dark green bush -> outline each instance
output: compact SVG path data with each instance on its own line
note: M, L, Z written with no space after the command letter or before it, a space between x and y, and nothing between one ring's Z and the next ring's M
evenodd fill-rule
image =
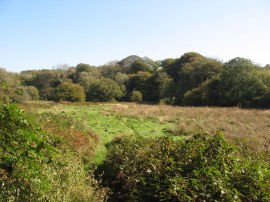
M174 140L168 138L150 139L121 138L114 141L109 147L110 152L107 159L99 169L103 173L103 183L112 189L111 201L270 201L270 177L269 164L261 160L257 160L247 155L242 155L237 148L226 142L220 133L213 137L199 134L186 141Z
M118 83L117 84L114 80L107 78L102 78L98 80L97 80L90 85L87 91L86 99L87 101L102 102L114 101L120 98L124 95L124 93Z
M14 105L0 105L0 201L31 201L31 199L40 199L44 197L43 193L49 189L49 183L47 178L42 171L46 166L50 164L54 149L51 145L52 145L51 139L46 135L37 127L33 124L30 118L26 116L23 112Z

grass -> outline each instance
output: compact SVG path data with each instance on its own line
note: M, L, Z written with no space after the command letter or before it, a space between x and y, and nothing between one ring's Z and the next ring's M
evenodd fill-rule
M237 141L244 141L253 151L270 151L270 110L243 109L237 108L222 108L200 107L181 107L161 105L138 105L130 103L127 103L123 105L115 105L110 108L110 112L121 116L130 117L135 117L143 119L146 118L151 118L160 122L171 123L170 131L174 134L185 135L189 135L197 131L206 131L213 135L218 131L223 131L227 140L234 142Z
M48 112L52 112L58 114L67 115L77 120L82 124L99 136L100 141L97 145L96 150L96 155L94 159L94 164L98 164L102 162L105 158L107 154L106 144L110 143L112 139L118 136L125 135L132 135L148 137L158 137L166 135L166 136L171 135L169 128L171 127L171 123L164 122L160 122L152 118L141 118L120 116L110 112L111 108L114 104L104 104L84 105L68 104L70 105L60 104L56 105L54 104L50 107L42 108L38 107L39 112L44 113Z
M148 105L128 103L68 103L38 102L36 103L24 104L20 106L35 115L37 121L43 129L50 133L60 137L61 141L57 142L57 147L61 152L57 158L57 164L61 165L61 169L56 172L47 168L48 175L53 187L49 197L54 201L61 199L68 201L104 201L108 198L109 189L100 186L99 182L93 176L95 167L101 164L106 157L107 153L106 144L109 144L114 138L126 135L151 138L162 136L171 136L174 138L188 138L197 131L207 131L211 134L215 134L218 130L223 131L227 140L242 144L248 148L248 152L243 154L249 154L250 149L254 152L254 156L263 152L265 156L258 155L259 160L262 156L266 160L270 161L270 157L269 153L270 147L270 110L263 110L231 108L187 107L180 107L161 105ZM132 155L133 149L128 153Z
M147 137L170 136L185 138L194 133L206 131L213 135L218 131L223 131L227 140L234 142L243 143L254 151L259 151L270 152L270 110L261 110L233 108L190 107L181 107L162 105L147 105L128 103L123 103L69 104L64 103L60 104L52 103L45 103L43 107L41 103L36 105L32 103L30 109L42 112L47 112L60 113L72 117L77 120L87 128L94 132L99 138L99 143L96 143L96 155L94 161L95 164L99 164L105 158L107 151L105 145L110 142L113 138L123 135L135 135Z

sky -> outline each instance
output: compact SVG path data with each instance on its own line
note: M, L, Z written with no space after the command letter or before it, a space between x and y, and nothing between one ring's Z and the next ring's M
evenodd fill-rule
M73 66L79 63L85 63L97 66L116 60L120 60L130 55L146 56L155 60L159 60L167 58L178 58L186 52L195 51L205 56L219 59L224 62L236 57L242 57L247 58L263 66L270 63L270 0L264 0L129 0L0 0L0 67L4 68L9 71L18 72L25 70L51 68L64 64Z

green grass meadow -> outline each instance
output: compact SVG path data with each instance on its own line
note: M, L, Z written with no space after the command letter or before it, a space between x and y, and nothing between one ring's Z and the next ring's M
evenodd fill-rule
M105 158L107 153L106 144L110 143L115 137L125 135L131 135L147 137L153 138L154 137L169 136L173 136L169 129L172 127L172 123L168 122L161 122L153 118L148 118L134 117L115 114L110 111L113 105L108 104L78 105L65 105L59 104L47 109L40 109L39 113L50 112L57 113L69 116L81 122L85 126L90 129L99 136L100 141L96 147L96 153L94 161L95 165L101 163Z

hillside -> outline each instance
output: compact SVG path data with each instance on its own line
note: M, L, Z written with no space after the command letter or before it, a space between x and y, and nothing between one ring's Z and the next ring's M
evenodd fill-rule
M169 58L159 61L152 60L147 57L141 57L134 55L129 56L118 62L114 62L99 66L95 66L81 63L75 66L60 65L58 68L50 69L24 71L18 74L8 72L0 68L0 99L6 103L10 101L20 103L32 100L67 101L76 102L107 102L116 101L152 103L163 103L171 105L184 106L210 106L256 108L269 108L270 94L270 69L256 64L251 59L236 57L226 62L222 62L214 58L207 57L195 52L189 52L182 55L178 58Z

